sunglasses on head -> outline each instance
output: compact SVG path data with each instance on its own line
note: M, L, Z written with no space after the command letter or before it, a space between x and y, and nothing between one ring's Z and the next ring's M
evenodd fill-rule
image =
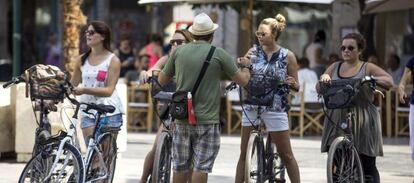
M350 51L352 51L356 48L352 46L341 46L341 51L345 51L347 49Z
M184 43L184 40L180 39L172 39L171 41L170 39L170 44L173 45L180 45Z
M256 30L255 35L258 37L264 37L268 34L267 33L263 32L257 32Z
M86 30L85 33L87 35L91 35L91 36L95 34L97 32L94 30Z

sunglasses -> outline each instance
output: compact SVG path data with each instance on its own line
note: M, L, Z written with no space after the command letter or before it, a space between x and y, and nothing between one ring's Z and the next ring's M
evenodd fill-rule
M183 44L185 40L179 39L172 39L171 41L170 39L170 44L173 45L178 45L176 46L181 45Z
M356 47L350 46L341 46L341 51L346 51L346 49L347 49L352 52L355 48Z
M94 30L86 30L85 33L86 35L90 35L91 36L95 34L97 32Z
M257 32L256 30L255 35L258 37L264 37L268 34L267 33L263 32Z

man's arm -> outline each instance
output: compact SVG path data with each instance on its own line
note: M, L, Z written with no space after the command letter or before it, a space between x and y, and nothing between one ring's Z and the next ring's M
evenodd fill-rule
M166 75L162 72L159 74L158 81L161 86L164 86L172 81L172 77L170 77Z
M239 72L232 77L231 78L235 83L241 86L246 86L248 83L250 79L250 72L248 68L242 68L241 67L240 72Z
M237 59L237 62L240 67L241 65L240 71L236 74L230 78L237 84L241 86L246 86L248 83L250 79L250 72L249 68L251 65L250 59L249 58L245 56L246 57L241 57Z

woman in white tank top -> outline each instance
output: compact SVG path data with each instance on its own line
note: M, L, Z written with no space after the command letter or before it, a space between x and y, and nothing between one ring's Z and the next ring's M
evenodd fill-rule
M116 109L113 113L107 114L107 117L101 120L106 120L108 126L113 127L120 127L122 124L122 114L124 113L120 98L115 88L116 84L118 81L120 70L120 60L114 55L110 49L111 31L106 23L99 21L92 21L85 32L86 39L89 50L84 54L77 58L71 82L75 87L73 91L74 95L81 95L81 102L101 104L109 105L113 105ZM81 127L86 141L93 133L95 126L95 120L93 115L89 115L81 112ZM83 86L78 86L81 82Z

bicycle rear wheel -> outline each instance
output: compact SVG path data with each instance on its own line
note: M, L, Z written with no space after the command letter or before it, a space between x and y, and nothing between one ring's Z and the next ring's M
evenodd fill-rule
M251 133L249 139L248 145L246 151L245 172L245 182L248 183L260 183L264 182L263 177L264 162L263 153L264 148L262 142L262 145L260 145L260 139L257 133Z
M104 158L105 163L107 167L108 173L108 175L105 182L113 182L115 172L117 155L117 149L116 138L114 138L113 134L109 133L107 133L101 138L99 143L100 143L102 151L102 154ZM106 144L110 146L103 145L101 144Z
M161 132L159 139L158 137L157 147L155 153L155 159L153 165L152 176L151 174L152 183L161 183L170 182L171 172L171 156L172 140L170 136L167 132Z
M92 155L90 157L89 163L87 166L86 177L86 181L99 180L105 183L108 182L113 182L115 170L116 169L117 147L116 140L113 135L114 134L108 133L106 133L101 136L100 135L99 143L100 149L102 153L101 154L104 162L107 169L107 172L104 172L104 169L100 168L100 158L98 154L95 150L93 152L92 150ZM105 174L106 173L106 175L105 179L102 179Z
M276 144L272 143L270 134L269 134L266 141L266 151L267 163L267 167L269 167L270 171L268 172L269 176L269 183L284 183L286 182L285 177L285 167L277 151Z
M27 163L19 179L19 183L29 182L33 183L44 182L68 182L72 183L83 182L84 175L83 168L83 163L81 155L79 151L73 146L69 144L64 144L61 154L57 154L59 146L58 142L53 144L45 145L44 148ZM53 162L58 159L54 169L52 171ZM48 177L49 173L52 176Z
M343 137L337 137L332 143L330 147L328 155L327 168L327 173L328 183L347 182L352 182L363 183L364 181L362 165L361 164L358 153L355 148L355 147L349 144L351 142Z

